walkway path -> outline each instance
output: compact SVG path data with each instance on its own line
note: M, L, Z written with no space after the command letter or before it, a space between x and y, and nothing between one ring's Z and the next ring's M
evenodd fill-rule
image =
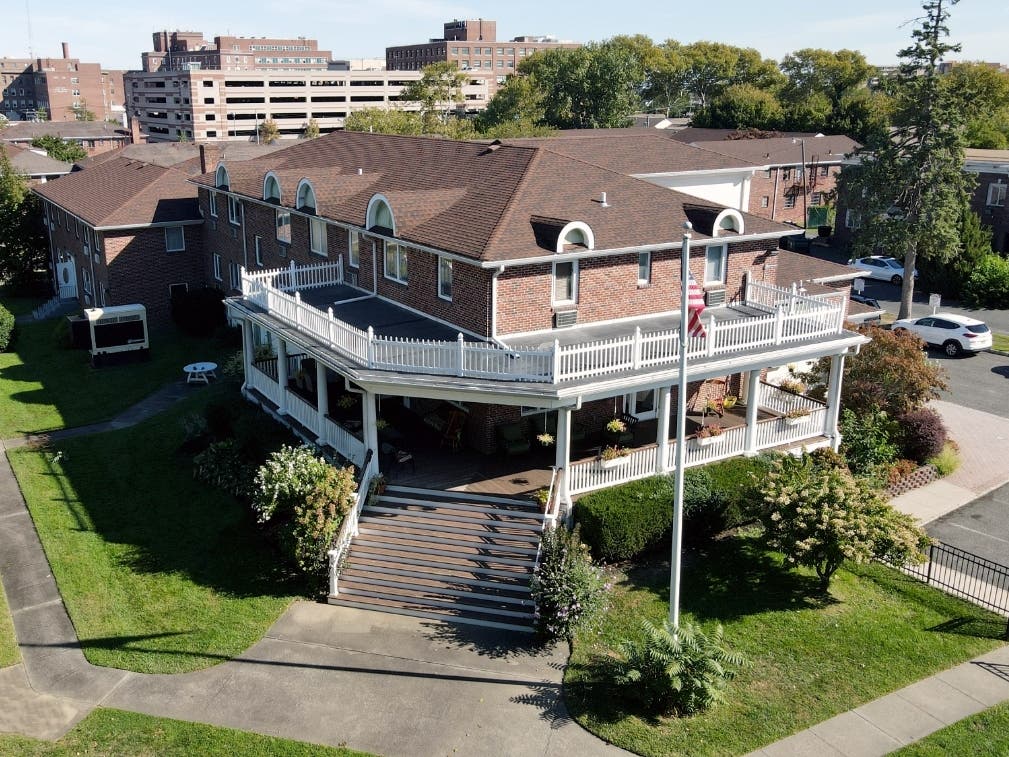
M497 631L296 601L257 644L235 659L206 670L176 675L149 675L93 666L86 661L6 456L0 463L0 571L19 642L23 663L0 671L0 729L42 738L57 739L96 706L101 705L321 743L348 745L384 755L626 755L587 733L568 717L560 691L567 648L542 649L522 646L525 637ZM758 750L757 755L880 755L1009 697L1009 648L1004 647ZM188 393L184 385L171 385L107 423L3 443L6 447L129 426L161 410ZM987 440L973 429L962 446L983 445Z

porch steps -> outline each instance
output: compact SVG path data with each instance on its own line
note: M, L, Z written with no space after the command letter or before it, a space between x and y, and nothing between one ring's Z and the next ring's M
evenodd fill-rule
M338 580L338 594L328 598L331 604L525 632L532 631L533 613L530 584L544 518L534 503L501 497L390 486L385 493L362 510L358 535L353 541Z

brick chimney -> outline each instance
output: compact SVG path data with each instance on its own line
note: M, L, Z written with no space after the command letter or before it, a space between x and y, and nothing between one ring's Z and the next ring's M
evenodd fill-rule
M201 173L207 173L215 170L217 165L221 159L221 148L217 145L213 145L204 143L199 145L200 161Z
M62 53L63 59L70 59L70 50L68 42L62 42Z
M146 143L146 136L141 132L139 119L132 117L129 120L129 124L131 135L131 142L134 144L142 144Z

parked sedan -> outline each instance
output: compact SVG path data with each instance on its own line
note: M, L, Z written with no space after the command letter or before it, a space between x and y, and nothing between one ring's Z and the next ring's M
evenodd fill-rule
M903 264L895 258L882 256L871 256L848 261L848 265L863 271L866 277L890 282L898 286L902 284L905 275ZM914 275L916 279L919 273L915 270Z
M961 315L946 313L939 313L929 316L897 320L892 327L894 331L906 331L915 334L928 344L941 347L948 356L956 356L963 352L977 352L992 347L992 334L986 324L981 321Z

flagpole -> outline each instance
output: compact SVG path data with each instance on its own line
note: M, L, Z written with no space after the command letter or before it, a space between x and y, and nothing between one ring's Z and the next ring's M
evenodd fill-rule
M681 258L681 284L679 366L676 418L675 445L675 490L672 535L670 583L670 600L669 623L674 630L679 627L679 602L681 571L681 556L684 476L686 435L687 375L686 362L689 336L688 321L689 317L688 308L689 259L692 224L688 221L683 224L684 232L682 237Z

